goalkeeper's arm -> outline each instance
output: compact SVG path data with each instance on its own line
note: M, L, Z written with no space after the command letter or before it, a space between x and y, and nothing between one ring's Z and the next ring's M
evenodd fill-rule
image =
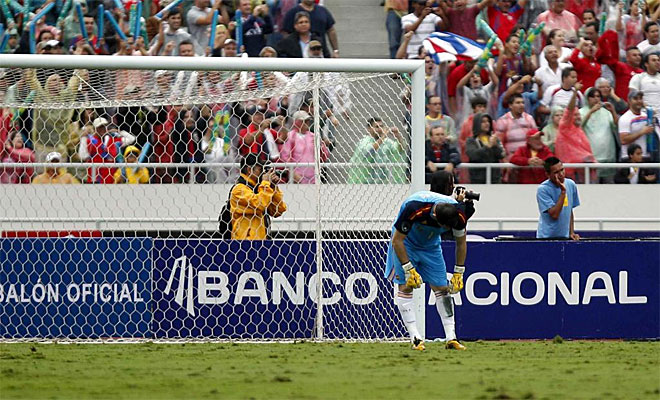
M404 270L405 271L406 285L411 288L419 288L423 282L421 278L410 261L404 242L406 235L395 228L392 240L392 245L396 255L401 263Z

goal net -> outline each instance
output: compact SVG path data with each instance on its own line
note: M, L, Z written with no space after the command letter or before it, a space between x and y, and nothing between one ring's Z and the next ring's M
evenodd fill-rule
M389 233L397 209L413 187L423 185L419 157L423 144L423 125L410 123L423 114L423 77L418 85L421 62L381 63L373 60L339 62L335 60L193 59L154 57L39 56L35 57L3 56L0 80L1 141L4 145L0 169L3 210L0 220L0 337L4 339L96 339L119 338L270 340L276 339L394 339L406 336L393 306L393 286L383 276ZM224 205L228 204L232 225L228 230L218 222Z

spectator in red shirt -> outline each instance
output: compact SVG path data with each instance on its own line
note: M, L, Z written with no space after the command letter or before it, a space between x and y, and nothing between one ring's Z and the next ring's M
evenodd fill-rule
M502 41L505 41L517 25L518 21L523 14L527 0L519 0L512 6L512 0L497 0L496 5L489 7L487 11L489 25Z
M574 68L578 75L578 81L581 81L584 89L594 87L596 81L601 75L601 65L595 60L595 48L594 43L590 40L581 39L577 47L573 52L569 60L573 65ZM578 57L581 51L584 57Z
M622 99L627 99L628 93L629 92L628 85L631 79L635 74L642 73L643 69L641 68L642 52L636 47L630 47L626 49L626 63L619 61L608 65L615 75L615 92L618 97Z
M475 21L475 19L483 9L493 4L494 0L484 0L468 7L468 0L455 0L449 8L446 2L440 2L448 21L447 31L451 32L456 34L476 41L478 37Z
M265 162L268 158L266 142L263 133L264 129L268 127L270 121L265 122L264 118L265 108L254 106L250 106L245 110L250 116L251 123L246 128L239 130L239 154L244 157L251 153L257 155L262 162Z
M554 155L546 145L542 142L541 137L544 133L534 129L527 131L527 144L518 148L510 158L510 162L516 165L524 167L518 170L517 178L517 182L523 184L538 184L544 181L546 177L543 167L545 160Z
M4 145L4 151L0 152L2 156L0 161L4 163L33 163L35 160L35 155L33 150L24 146L23 136L18 131L14 131L7 140ZM30 184L34 169L21 167L19 168L8 168L0 169L0 183L23 184Z

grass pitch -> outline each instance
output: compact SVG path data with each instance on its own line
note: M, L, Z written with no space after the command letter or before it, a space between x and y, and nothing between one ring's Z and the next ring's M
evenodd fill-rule
M397 343L187 344L0 344L0 399L70 399L74 398L185 399L360 399L660 399L660 342L599 342L583 341L485 342L466 342L468 350L464 352L447 351L438 343L427 343L427 352L412 352L407 344Z

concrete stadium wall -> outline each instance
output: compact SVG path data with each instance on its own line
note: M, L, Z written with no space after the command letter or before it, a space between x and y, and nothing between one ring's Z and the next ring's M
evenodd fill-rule
M118 186L90 185L76 186L46 185L0 185L0 197L3 201L0 230L119 229L174 229L179 230L214 229L219 211L226 200L230 185L124 185ZM357 222L325 223L324 229L388 230L408 189L403 185L328 185L323 188L321 207L325 218L368 218L382 220L374 223ZM576 209L576 230L598 230L598 223L578 221L582 218L625 217L629 218L660 217L660 191L656 185L579 185L579 191L582 205ZM471 185L470 189L483 193L474 218L500 218L515 217L538 218L538 213L535 199L536 185ZM283 190L289 210L280 221L274 220L274 229L313 229L312 221L316 215L316 187L312 185L283 185ZM660 230L659 223L605 223L604 230ZM510 222L503 225L505 230L535 230L536 222ZM498 230L497 223L475 221L470 224L471 230ZM93 221L50 222L36 221L43 218L88 219ZM187 222L144 222L137 219L187 219ZM31 218L31 222L7 222L7 218ZM289 222L304 219L311 222Z

